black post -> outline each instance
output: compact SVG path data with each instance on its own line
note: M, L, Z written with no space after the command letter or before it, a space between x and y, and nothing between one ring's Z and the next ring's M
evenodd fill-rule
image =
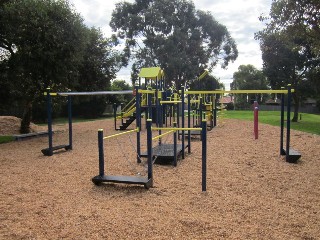
M139 92L139 84L135 85L136 99L136 128L138 128L137 135L137 163L141 163L140 157L141 155L141 145L140 147L141 139L141 133L140 135L141 127L141 96Z
M113 104L114 116L114 125L116 131L117 129L117 125L116 127L117 123L117 117L116 113L117 109L117 104L115 103Z
M48 156L52 156L53 154L53 141L52 122L52 101L50 93L50 88L47 88L47 108L48 126L48 141L49 145L48 152Z
M177 131L175 131L174 134L174 151L173 149L174 153L174 159L173 164L176 168L177 164ZM175 128L177 127L177 123L175 121L173 124L174 128Z
M104 130L100 129L98 131L98 141L99 157L99 176L102 177L104 176L104 157L103 140L103 131Z
M286 161L289 162L290 162L290 157L289 153L290 147L290 128L291 116L290 112L291 104L291 84L288 84L288 93L287 100L288 98L287 107L287 126L286 143Z
M214 127L216 127L217 119L217 99L215 96L214 105L214 125L213 123Z
M68 99L68 114L69 130L69 144L68 149L72 150L73 146L72 141L72 98L69 94Z
M148 112L147 117L148 119L152 119L152 95L151 93L147 93L147 98L148 108Z
M120 104L121 110L121 125L124 125L123 112L123 108L124 104L122 103Z
M206 160L207 152L207 126L206 119L203 119L202 122L202 190L203 192L206 191L206 184L207 166Z
M191 107L190 102L191 104L190 98L190 94L188 94L188 128L192 127L191 126L191 121L190 117L191 111ZM188 130L188 152L190 155L191 151L191 132L192 131Z
M148 177L149 181L151 178L151 188L153 185L153 179L152 181L153 176L153 172L152 167L153 169L152 162L153 158L152 147L152 129L151 131L152 123L152 119L147 119L146 123L147 131L147 144L148 162Z
M284 135L284 102L285 98L284 97L284 93L281 93L281 107L280 124L280 155L284 155L286 154L283 147ZM284 87L281 87L282 90L284 90Z
M182 87L181 97L182 99L182 105L181 109L182 113L182 123L181 125L184 130L185 126L185 114L184 116L185 106L184 91L184 87ZM185 157L185 132L186 131L182 130L182 159L186 158Z

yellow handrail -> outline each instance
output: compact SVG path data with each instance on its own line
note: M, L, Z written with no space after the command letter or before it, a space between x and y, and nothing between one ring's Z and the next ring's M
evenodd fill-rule
M108 136L107 136L102 139L107 139L118 136L126 134L133 132L139 132L139 128L138 128L124 132Z
M155 140L161 138L166 135L170 133L172 133L176 131L177 130L171 130L169 131L164 133L160 135L153 137L152 140Z

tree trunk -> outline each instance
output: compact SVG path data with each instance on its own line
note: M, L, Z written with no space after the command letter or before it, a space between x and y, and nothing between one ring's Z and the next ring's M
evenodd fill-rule
M294 105L294 114L292 120L292 122L298 122L299 106L300 103L299 98L296 93L293 93L292 96L295 104Z
M28 101L25 106L23 115L20 128L20 132L21 134L30 133L30 126L32 114L32 102L30 101Z

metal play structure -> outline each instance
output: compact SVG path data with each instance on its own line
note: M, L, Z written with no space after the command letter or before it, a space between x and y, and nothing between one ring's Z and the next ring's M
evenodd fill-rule
M42 153L46 156L52 156L54 152L55 151L63 149L68 150L72 150L73 148L72 137L72 96L80 96L103 95L107 95L128 94L132 94L132 90L126 91L109 91L87 92L59 92L53 93L50 88L47 88L47 90L45 93L47 100L47 112L48 134L48 148L42 149ZM69 143L67 144L54 146L53 143L52 117L52 97L54 96L58 96L67 97L68 114L69 134Z
M286 162L296 162L302 155L298 152L290 148L290 121L291 93L294 91L289 84L287 89L275 90L234 90L192 91L183 87L180 91L173 89L165 89L165 83L164 72L158 67L151 68L142 68L139 75L139 80L134 89L135 97L133 101L122 109L121 114L114 113L115 130L127 130L117 134L104 137L102 129L98 131L99 165L99 174L92 178L93 183L98 185L104 182L111 182L144 185L145 189L153 186L153 180L152 166L156 160L168 160L172 162L173 166L177 166L177 161L180 156L184 160L186 151L191 154L191 136L194 134L201 136L202 144L202 190L206 191L206 159L207 131L211 130L217 125L217 94L222 95L228 93L234 94L267 93L281 94L282 103L281 107L280 132L280 155L286 155ZM79 92L69 92L51 93L48 87L46 94L47 98L48 118L49 147L42 150L44 155L51 156L55 150L63 149L68 150L72 150L72 115L71 96L114 94L132 94L132 90L126 91ZM132 133L136 133L136 163L141 163L141 158L147 158L148 172L148 177L134 176L111 175L105 174L104 140L115 137ZM53 146L52 135L52 123L51 114L52 96L61 96L68 97L69 137L69 144L56 146ZM147 148L145 152L141 153L142 112L145 116L145 125L147 132L146 140ZM284 105L285 95L287 95L287 121L286 144L284 149ZM163 139L171 134L172 142L167 144ZM127 129L135 120L136 126L132 131ZM121 119L121 125L117 128L117 121ZM158 132L153 137L153 132ZM157 140L156 144L152 143Z

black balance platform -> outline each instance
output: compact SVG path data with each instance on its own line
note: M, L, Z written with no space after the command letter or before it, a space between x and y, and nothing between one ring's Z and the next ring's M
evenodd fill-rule
M100 185L100 184L105 182L118 183L131 184L144 185L145 188L148 189L151 187L152 187L152 179L150 179L142 177L122 176L102 175L104 176L101 176L99 175L92 178L92 182L96 185Z
M300 158L301 157L301 153L300 153L297 151L291 148L289 150L289 159L286 159L287 162L292 163L297 163L297 162ZM284 150L282 151L283 155L286 155L286 151Z
M153 158L157 158L156 159L154 163L159 164L167 164L173 161L174 159L174 144L161 144L161 145L154 146L152 150L153 154ZM181 155L182 151L182 144L177 144L177 158ZM147 152L145 152L141 154L141 157L147 157ZM187 148L187 144L186 143L185 148Z
M71 149L70 145L60 145L52 147L52 152L58 150L62 149L69 150ZM52 156L51 152L50 154L50 149L48 148L44 148L46 149L42 149L41 152L46 156Z

